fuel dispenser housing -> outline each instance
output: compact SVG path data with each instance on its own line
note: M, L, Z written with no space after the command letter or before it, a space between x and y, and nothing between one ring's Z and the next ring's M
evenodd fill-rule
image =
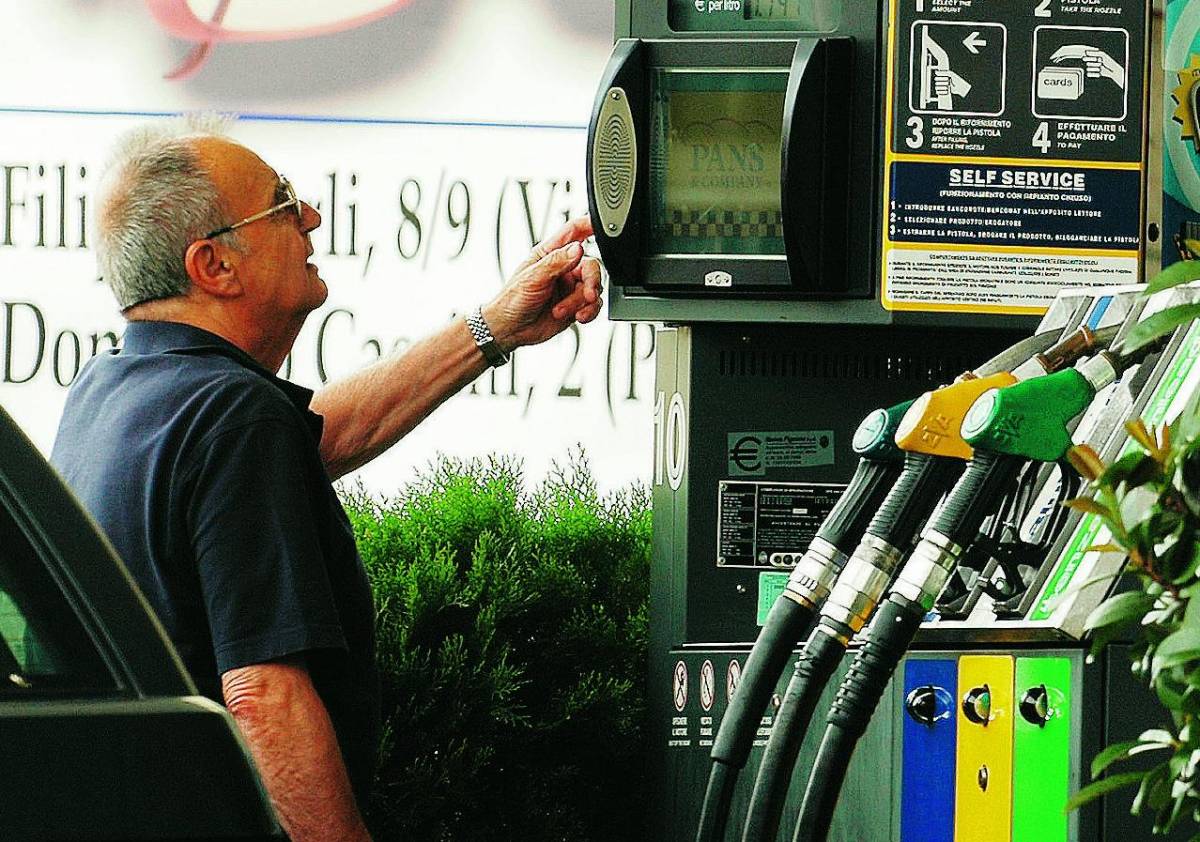
M865 415L944 385L1031 333L1122 325L1136 306L1135 284L1156 271L1162 254L1161 167L1153 155L1163 82L1150 57L1161 43L1163 20L1150 4L1096 0L1101 12L1068 13L1069 2L940 4L827 0L617 0L613 56L599 81L587 140L589 205L608 275L613 319L657 322L649 688L653 818L645 839L694 840L715 736L765 615L854 470L853 432ZM1124 792L1068 815L1060 807L1087 779L1087 763L1101 746L1144 730L1152 699L1130 679L1120 646L1088 665L1080 625L1086 605L1036 617L1037 600L1062 577L1063 536L1003 607L972 581L956 607L926 621L880 704L851 765L830 840L984 840L1095 840L1149 836L1149 823L1128 815ZM738 839L762 746L774 722L769 704L737 784L726 839ZM802 746L780 836L790 836L820 735L814 728ZM1089 75L1075 47L1087 41L1122 65L1123 81ZM976 722L963 702L986 686L997 715ZM822 718L855 651L854 644L817 707ZM1136 392L1161 376L1144 371ZM1115 580L1120 564L1101 560Z

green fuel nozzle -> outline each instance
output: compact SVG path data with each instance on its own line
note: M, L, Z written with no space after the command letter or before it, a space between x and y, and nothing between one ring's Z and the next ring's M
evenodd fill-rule
M903 454L895 443L895 435L902 419L914 402L914 398L886 409L877 409L864 418L853 436L852 447L856 454L865 459L888 460L903 460Z
M1069 422L1083 412L1094 398L1099 384L1093 382L1080 369L1067 369L1059 372L986 392L970 408L962 424L962 436L973 448L1050 463L1063 457L1072 444L1071 433L1068 427Z
M808 550L794 569L789 581L789 588L792 596L813 607L819 606L825 599L833 582L902 468L904 455L894 441L896 429L914 401L910 400L885 409L877 409L864 418L855 433L852 445L860 460L848 487L820 527Z

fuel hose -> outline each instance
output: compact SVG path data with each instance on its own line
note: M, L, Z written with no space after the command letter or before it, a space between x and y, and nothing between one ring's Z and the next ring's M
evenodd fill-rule
M866 637L835 697L797 821L793 842L825 842L837 801L855 747L864 732L886 688L922 622L985 518L997 510L1026 460L1049 462L1062 458L1071 445L1068 423L1085 410L1097 391L1116 379L1119 367L1106 351L1083 362L1081 366L983 393L968 412L962 426L963 438L976 449L970 464L934 516L866 632Z
M798 658L774 719L752 792L743 829L742 842L772 842L776 838L799 752L818 702L849 642L870 618L921 524L958 478L973 449L961 438L960 427L968 410L981 395L1012 384L1021 378L1002 369L988 374L996 365L1007 364L1027 378L1058 370L1100 344L1106 345L1117 334L1116 326L1096 333L1085 327L1052 344L1057 335L1042 334L1012 347L976 369L969 378L921 396L905 415L897 431L897 445L906 452L905 467L840 576Z
M860 459L851 482L819 529L810 546L793 571L783 594L775 601L750 652L737 687L719 727L710 753L711 767L697 830L696 842L720 842L724 839L732 797L739 773L747 761L763 713L786 662L868 524L902 469L902 454L894 443L895 430L913 401L907 401L890 408L877 410L866 417L854 435L853 446Z
M814 628L804 646L775 717L755 782L743 831L742 842L771 842L776 836L795 762L812 716L824 687L837 667L855 630L846 623L822 615L820 624ZM962 463L947 457L914 453L906 455L906 468L876 515L853 559L860 560L869 553L877 562L890 558L893 569L900 554L893 548L908 546L922 519L949 488L962 469ZM874 574L881 569L873 565L862 572L867 576L882 575L885 588L891 571Z
M775 840L795 761L822 690L839 663L849 641L862 624L855 619L875 607L869 594L880 597L903 554L896 547L907 548L925 516L946 492L962 469L963 461L954 457L907 452L903 471L876 512L824 606L820 621L805 643L773 721L772 729L760 764L743 829L742 841ZM967 381L966 385L977 388L976 381Z
M855 435L854 448L861 458L853 480L794 570L783 595L776 600L751 651L738 688L719 727L710 755L712 763L697 830L697 842L717 842L723 839L728 822L730 805L737 779L748 758L763 711L786 662L812 616L827 597L871 515L877 511L897 472L899 453L890 438L912 405L911 401L886 410L878 410L866 418ZM1022 365L1043 371L1092 347L1101 337L1084 327L1062 339L1059 329L1039 333L1009 347L974 370L970 378L977 381L997 374L1009 379L988 385L1002 385L1012 382L1008 370ZM922 428L920 434L946 443L957 438L957 430L944 431L955 435L941 436L936 429ZM831 673L822 667L819 680L814 672L812 684L821 689ZM838 645L822 646L821 650L829 660ZM956 454L965 459L971 451L963 444L964 453ZM1113 331L1104 333L1103 342L1110 341ZM887 584L887 577L879 583L880 593ZM875 594L872 609L880 594Z

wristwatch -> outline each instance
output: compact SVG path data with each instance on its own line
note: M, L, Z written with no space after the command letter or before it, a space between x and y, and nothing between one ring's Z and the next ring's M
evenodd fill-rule
M477 345L490 366L495 367L501 366L508 362L510 355L500 347L483 317L480 307L465 316L466 323Z

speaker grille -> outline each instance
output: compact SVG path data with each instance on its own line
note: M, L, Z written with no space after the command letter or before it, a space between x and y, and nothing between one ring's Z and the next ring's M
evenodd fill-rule
M619 236L625 225L632 205L637 168L636 139L632 116L625 91L617 86L608 90L598 116L593 148L592 185L604 233L611 237Z
M597 191L604 204L611 210L617 210L627 201L633 185L634 143L630 127L618 114L611 114L601 129L602 133L597 144L598 170Z

